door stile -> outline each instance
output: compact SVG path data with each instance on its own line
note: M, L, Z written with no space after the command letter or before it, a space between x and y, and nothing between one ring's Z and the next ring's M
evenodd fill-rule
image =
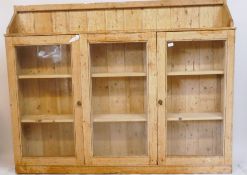
M166 145L166 97L167 87L166 68L166 59L167 57L166 52L166 33L158 33L157 36L157 58L158 68L157 66L158 72L158 102L161 102L157 104L158 106L158 164L161 165L165 165Z

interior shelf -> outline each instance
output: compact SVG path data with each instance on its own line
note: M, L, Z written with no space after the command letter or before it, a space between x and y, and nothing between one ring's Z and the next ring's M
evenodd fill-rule
M96 122L100 123L101 122L143 122L147 121L146 118L145 114L97 114L93 115L93 121Z
M223 120L223 114L221 113L168 113L167 116L167 121L200 121L205 120L203 121L208 120Z
M31 75L25 74L27 75L19 75L18 78L21 79L35 79L50 78L70 78L73 76L70 74L35 74Z
M182 75L180 76L185 75L223 75L224 73L224 71L222 70L214 70L212 71L180 71L168 72L167 75L170 76L177 76Z
M21 118L21 122L24 123L69 123L74 122L73 115L71 114L62 114L60 115L23 115Z
M94 73L93 72L92 77L142 77L146 76L146 73L144 72L122 72L118 73Z

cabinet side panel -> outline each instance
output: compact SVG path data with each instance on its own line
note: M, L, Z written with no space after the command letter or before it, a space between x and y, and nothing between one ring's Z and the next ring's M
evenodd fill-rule
M16 74L17 74L16 69L16 56L15 49L12 42L12 38L8 37L6 39L6 51L7 55L8 75L9 86L10 102L11 110L12 126L13 142L14 146L14 150L15 164L20 164L21 158L21 139L20 132L21 134L20 120L18 98L18 88Z
M235 31L229 31L228 34L228 38L227 42L228 44L227 63L227 75L226 94L226 106L225 130L225 164L230 165L232 165L232 128L233 104L233 94L234 86L233 82L234 76L234 69L235 49Z

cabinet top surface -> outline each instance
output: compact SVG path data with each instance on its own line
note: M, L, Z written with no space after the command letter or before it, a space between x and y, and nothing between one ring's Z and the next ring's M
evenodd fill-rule
M164 1L156 0L143 0L139 1L137 0L133 0L135 1L118 2L114 2L94 3L88 3L68 4L55 4L35 5L19 6L15 6L15 10L18 12L40 11L52 11L69 10L67 11L74 10L86 10L105 9L116 9L137 8L148 8L152 7L153 8L162 7L166 7L187 6L199 6L216 5L220 5L224 4L224 0L162 0Z

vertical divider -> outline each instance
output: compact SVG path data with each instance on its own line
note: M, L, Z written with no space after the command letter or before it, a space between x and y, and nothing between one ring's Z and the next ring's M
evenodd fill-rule
M79 105L76 103L80 103L82 100L82 92L81 88L82 84L81 77L81 60L83 59L79 59L81 54L80 49L80 40L77 41L72 43L72 47L71 51L72 57L71 55L72 73L72 82L74 98L73 97L74 110L74 114L75 140L76 145L75 143L76 149L75 147L76 152L77 160L79 164L84 164L84 154L83 149L84 151L83 138L83 131L82 122L83 124L82 107L84 107ZM84 34L80 37L85 38Z
M92 164L92 159L93 155L92 150L92 134L91 115L91 101L90 99L91 93L90 89L91 85L90 70L89 51L87 39L87 35L81 35L80 44L80 52L81 68L81 72L80 76L83 78L81 80L82 86L81 90L82 94L82 100L83 116L84 146L84 147L85 164L88 165Z
M157 144L158 146L157 139L157 133L158 135L157 126L157 70L156 49L156 33L150 33L150 38L148 38L147 46L148 58L148 85L148 132L148 136L149 142L152 142L149 144L150 164L157 164Z
M157 104L158 106L158 164L163 165L165 164L166 146L166 98L166 84L167 86L166 79L166 33L158 33L157 36L157 60L158 68L157 66L158 72L158 100L162 100L163 104L161 105Z

